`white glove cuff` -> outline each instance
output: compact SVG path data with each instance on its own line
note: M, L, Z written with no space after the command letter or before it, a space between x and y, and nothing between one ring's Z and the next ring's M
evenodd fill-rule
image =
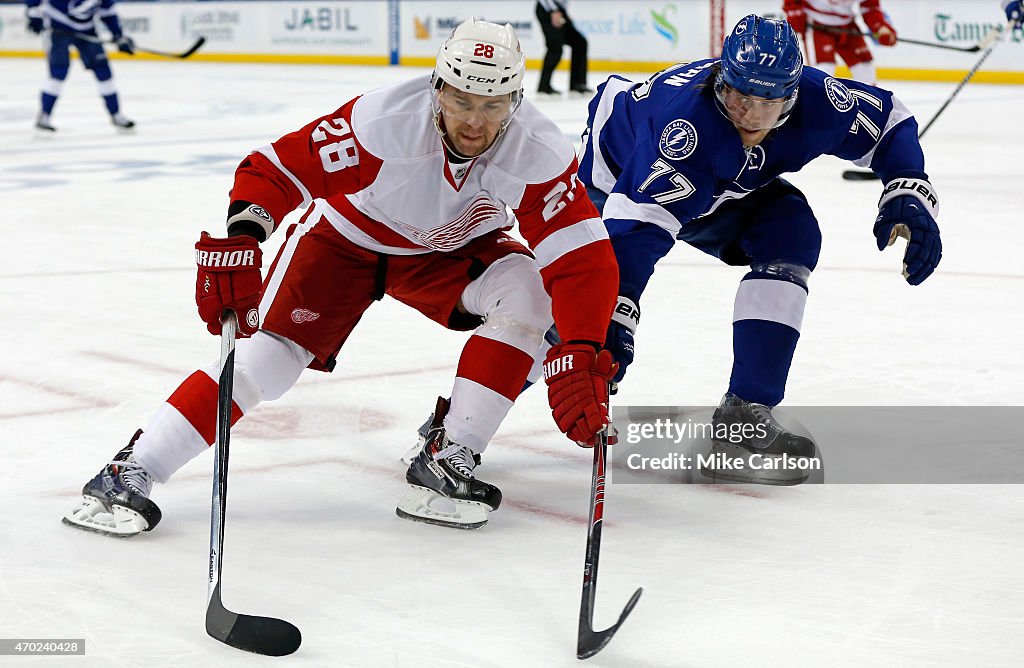
M934 220L938 220L939 210L939 203L934 188L927 180L912 178L897 178L886 184L878 204L879 209L887 202L897 197L909 195L918 199L930 213Z
M265 239L269 239L275 227L275 222L272 216L263 208L255 204L252 204L245 209L227 219L226 226L229 230L234 223L243 221L256 223L264 229L265 233Z
M619 296L615 307L612 314L611 321L619 324L628 329L631 333L635 333L640 317L640 311L636 303L627 297Z

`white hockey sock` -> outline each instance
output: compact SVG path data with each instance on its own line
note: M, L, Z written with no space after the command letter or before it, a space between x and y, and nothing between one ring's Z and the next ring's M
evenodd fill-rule
M473 381L457 377L454 384L450 408L444 423L449 440L468 447L475 453L482 453L513 405L513 401Z
M189 461L207 449L208 445L196 429L177 409L165 402L160 407L144 429L134 448L135 461L139 464L158 482L165 483L172 475Z
M870 61L863 63L859 63L850 67L851 75L854 80L872 85L876 85L877 75L874 61Z
M160 483L166 482L179 468L206 449L213 439L215 420L218 364L188 377L169 400L161 406L145 428L135 447L135 460ZM233 379L233 402L244 415L263 401L277 399L292 386L312 359L312 354L291 341L260 330L253 337L237 341L235 367Z
M477 453L483 452L522 389L551 322L550 303L534 259L524 255L510 255L496 262L466 288L462 296L462 303L469 312L484 315L486 319L476 330L463 351L451 397L451 407L444 423L449 439L467 447Z

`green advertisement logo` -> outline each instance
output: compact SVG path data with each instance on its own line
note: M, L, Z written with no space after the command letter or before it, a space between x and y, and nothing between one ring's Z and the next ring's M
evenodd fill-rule
M679 35L678 30L672 22L668 19L668 15L673 15L677 12L677 8L675 4L666 4L660 13L652 9L650 12L653 22L653 26L656 32L668 40L673 46L677 46Z

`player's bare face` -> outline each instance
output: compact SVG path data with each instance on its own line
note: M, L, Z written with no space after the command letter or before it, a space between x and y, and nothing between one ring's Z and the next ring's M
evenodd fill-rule
M446 85L437 93L446 136L452 147L462 155L468 157L475 157L483 153L494 143L511 111L511 95L493 96L483 96L458 90Z
M747 96L726 85L722 101L732 122L741 136L744 146L751 147L758 145L774 127L780 116L786 99L771 100L755 96Z

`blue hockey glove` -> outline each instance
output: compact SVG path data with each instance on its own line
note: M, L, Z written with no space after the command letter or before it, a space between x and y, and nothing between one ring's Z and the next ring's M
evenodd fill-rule
M42 33L44 29L44 24L42 18L37 16L28 16L28 30L33 33L38 34Z
M879 211L873 230L880 251L893 244L898 236L908 240L903 262L903 275L910 285L918 285L930 276L940 261L942 252L940 233L936 223L939 207L937 198L930 183L924 179L914 178L896 178L888 183L879 202Z
M613 358L618 365L618 371L613 377L613 394L617 393L617 384L623 380L628 365L632 363L634 356L634 333L613 321L609 327L606 339L606 348L612 354Z
M613 378L613 394L617 389L617 383L623 380L628 365L632 363L634 358L634 333L639 321L640 312L637 304L627 297L619 296L611 318L606 338L605 347L612 355L619 368Z
M117 37L114 41L119 51L120 51L129 55L134 55L135 51L135 47L134 40L130 37L122 35Z
M1024 0L1012 0L1008 3L1004 2L1004 6L1006 14L1008 20L1015 21L1013 28L1021 28L1024 21Z

